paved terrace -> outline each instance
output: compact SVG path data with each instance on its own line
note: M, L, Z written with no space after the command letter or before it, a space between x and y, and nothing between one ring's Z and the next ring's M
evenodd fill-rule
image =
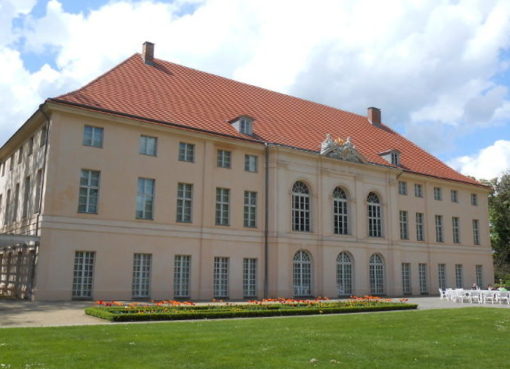
M58 302L33 302L9 300L4 300L0 299L0 328L15 327L36 327L59 326L88 325L113 324L120 324L110 322L97 318L89 316L84 313L84 308L94 305L94 302L80 302L76 301ZM418 310L453 308L466 308L479 306L510 309L510 305L506 304L480 304L458 303L440 299L439 297L410 297L408 302L418 304Z

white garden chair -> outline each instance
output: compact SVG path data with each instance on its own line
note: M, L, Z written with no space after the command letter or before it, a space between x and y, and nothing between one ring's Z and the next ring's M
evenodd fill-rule
M497 299L497 302L502 303L507 302L505 303L510 304L510 292L502 291L501 291L496 295Z
M437 289L439 290L440 298L441 300L449 298L448 297L447 292L445 289L444 292L441 288Z
M489 303L494 304L496 300L496 291L489 290L487 291L483 291L483 303Z

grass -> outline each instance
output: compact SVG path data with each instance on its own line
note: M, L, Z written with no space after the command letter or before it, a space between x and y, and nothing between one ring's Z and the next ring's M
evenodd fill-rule
M48 328L16 328L0 329L0 368L109 368L202 368L206 369L277 368L468 368L498 368L509 367L507 352L510 335L510 309L474 308L320 316L158 323L154 323Z

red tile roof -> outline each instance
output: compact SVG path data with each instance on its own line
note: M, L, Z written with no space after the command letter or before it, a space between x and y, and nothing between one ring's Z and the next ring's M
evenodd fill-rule
M327 132L343 139L349 137L360 153L372 164L389 165L379 154L395 148L401 152L401 167L408 171L451 180L474 184L478 182L457 172L386 126L377 127L370 124L366 117L309 101L264 89L154 58L154 65L148 65L143 62L140 54L136 54L80 89L48 101L64 103L115 113L131 115L143 119L172 123L187 127L240 138L253 138L237 132L228 121L245 114L254 118L253 128L256 139L318 152Z

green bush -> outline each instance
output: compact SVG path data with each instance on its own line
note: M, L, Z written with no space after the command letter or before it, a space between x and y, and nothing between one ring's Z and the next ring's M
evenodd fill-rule
M302 304L297 306L282 304L260 305L212 305L176 307L151 306L145 307L91 307L84 310L86 314L114 322L131 321L170 320L186 320L254 317L282 316L297 315L330 314L396 310L417 309L417 304L391 303L374 303L354 305L329 303L325 304L310 305Z

